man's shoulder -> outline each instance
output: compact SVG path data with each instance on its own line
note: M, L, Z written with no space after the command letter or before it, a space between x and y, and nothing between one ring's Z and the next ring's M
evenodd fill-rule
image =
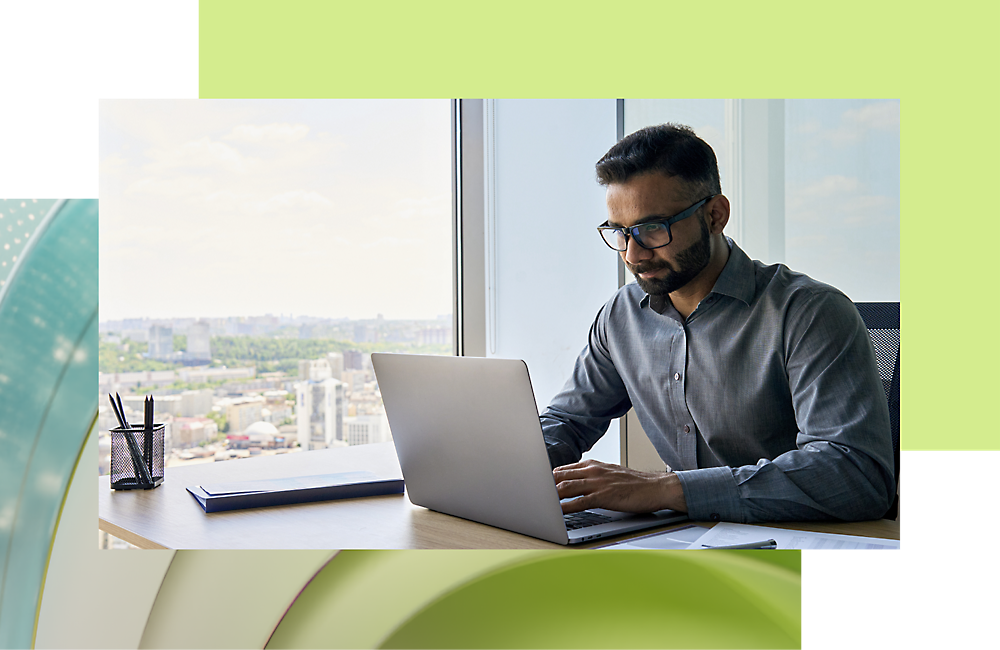
M789 316L834 317L837 313L852 320L857 316L857 311L849 297L836 287L816 279L804 273L792 270L783 264L766 265L754 260L758 285L758 295Z

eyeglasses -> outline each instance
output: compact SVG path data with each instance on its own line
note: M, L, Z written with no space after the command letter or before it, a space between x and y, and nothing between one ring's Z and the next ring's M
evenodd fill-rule
M646 222L630 227L609 226L608 222L598 227L598 231L607 245L614 250L621 252L627 250L628 239L631 235L639 246L646 249L653 249L665 246L671 243L672 239L670 225L692 216L698 209L717 195L712 195L699 201L676 215L669 217Z

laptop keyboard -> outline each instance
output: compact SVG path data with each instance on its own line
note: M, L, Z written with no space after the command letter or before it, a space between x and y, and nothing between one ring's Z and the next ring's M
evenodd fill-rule
M573 513L564 515L564 519L567 530L573 530L605 523L612 521L612 517L591 512L584 511L584 512Z

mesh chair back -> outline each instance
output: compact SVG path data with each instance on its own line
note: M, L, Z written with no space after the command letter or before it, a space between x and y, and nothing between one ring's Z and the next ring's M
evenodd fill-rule
M900 306L898 302L878 303L874 302L855 303L869 332L876 355L876 360L888 403L893 447L896 484L898 488L900 466L899 413ZM896 520L898 513L898 494L884 518Z

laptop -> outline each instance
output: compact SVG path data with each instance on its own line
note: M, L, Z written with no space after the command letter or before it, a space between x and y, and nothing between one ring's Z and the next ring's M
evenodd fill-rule
M669 509L647 514L632 514L594 508L576 516L562 514L526 365L522 360L373 353L372 361L409 498L414 504L447 514L557 543L572 544L685 520L687 515ZM566 519L589 520L582 525Z

